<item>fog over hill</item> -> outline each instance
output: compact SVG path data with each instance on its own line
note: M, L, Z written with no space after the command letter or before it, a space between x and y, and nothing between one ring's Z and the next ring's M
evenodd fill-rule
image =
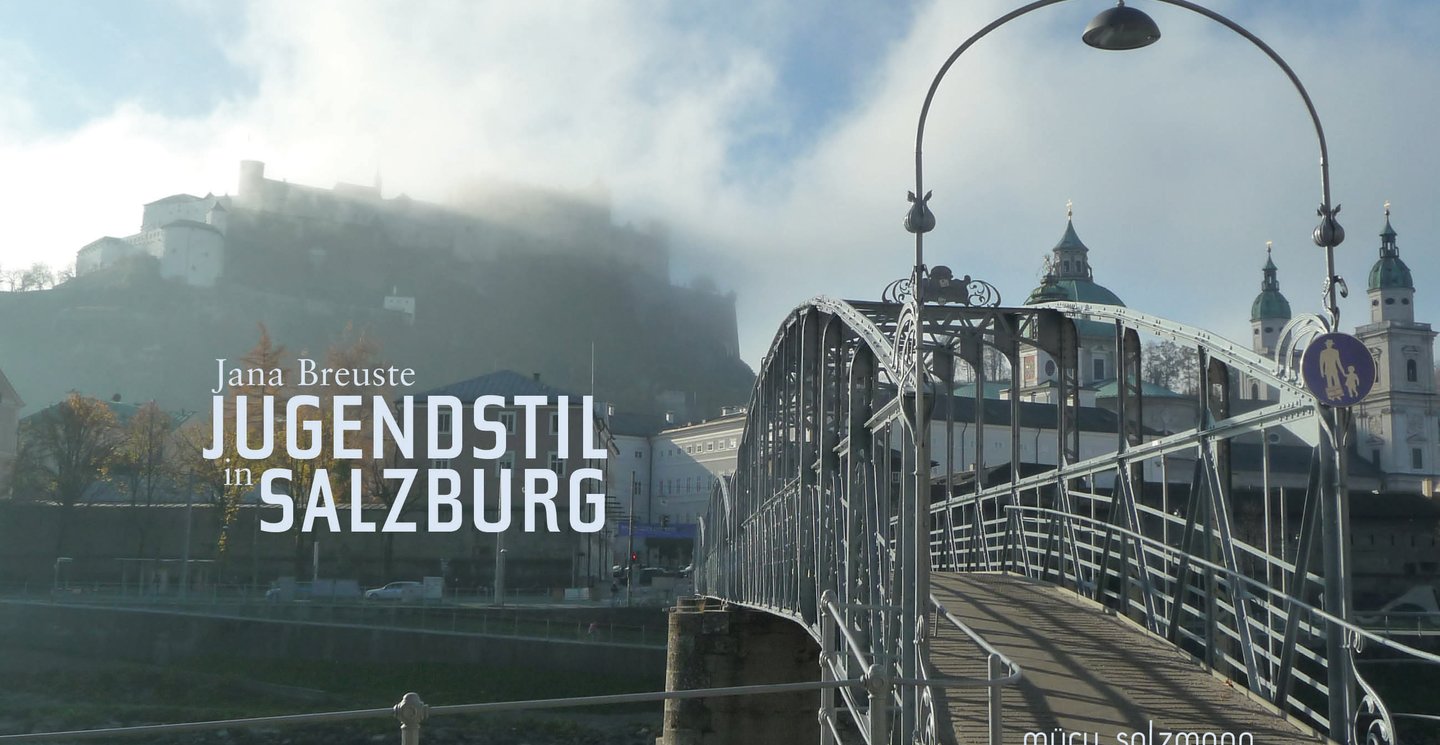
M33 412L74 389L103 398L117 393L131 401L155 399L169 409L204 407L216 377L216 358L236 361L257 343L260 323L292 354L323 360L326 351L350 326L380 342L383 361L416 370L417 391L505 368L541 375L547 383L578 393L590 393L593 367L594 394L630 411L710 416L722 405L747 402L754 374L738 357L734 293L720 293L705 279L680 287L669 281L668 248L662 230L614 225L603 197L528 191L475 191L464 210L379 195L378 187L339 186L331 191L264 179L262 164L242 165L241 191L233 197L175 195L146 206L141 233L82 253L80 276L47 291L0 293L0 365ZM224 242L212 277L165 238L173 225L199 232L197 217L209 213Z

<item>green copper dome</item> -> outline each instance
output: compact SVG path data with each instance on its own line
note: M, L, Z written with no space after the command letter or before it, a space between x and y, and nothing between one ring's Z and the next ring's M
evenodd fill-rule
M1370 290L1387 289L1414 289L1412 275L1407 265L1397 257L1391 258L1381 258L1371 269L1368 286Z
M1080 239L1073 226L1073 213L1068 213L1067 225L1061 239L1053 248L1042 284L1033 290L1025 301L1026 305L1054 301L1066 301L1125 306L1121 299L1108 289L1094 282L1093 273L1088 261L1088 249Z
M1120 298L1108 289L1091 280L1071 279L1061 279L1045 283L1034 289L1025 302L1026 305L1054 301L1069 301L1124 306Z
M1277 268L1274 263L1267 244L1267 261L1262 270L1263 276L1261 291L1252 303L1251 318L1252 322L1264 319L1290 319L1293 315L1288 301L1280 291L1277 276Z
M1397 234L1390 224L1388 203L1387 202L1385 227L1380 235L1382 239L1379 258L1370 271L1368 285L1368 290L1397 289L1415 289L1411 273L1407 265L1400 259L1396 240Z
M1251 321L1258 321L1265 319L1289 319L1293 316L1287 299L1278 292L1263 292L1252 302Z

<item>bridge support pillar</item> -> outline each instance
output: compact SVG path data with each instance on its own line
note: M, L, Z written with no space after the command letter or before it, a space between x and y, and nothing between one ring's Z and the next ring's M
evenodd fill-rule
M666 688L672 690L815 681L819 679L818 646L798 623L775 615L734 607L723 608L718 601L702 598L680 598L669 616ZM665 701L662 735L656 745L751 745L762 742L819 742L819 691L797 693Z

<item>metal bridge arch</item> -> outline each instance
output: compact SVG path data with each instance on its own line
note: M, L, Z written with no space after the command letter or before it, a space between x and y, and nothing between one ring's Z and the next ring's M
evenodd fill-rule
M915 462L914 397L905 397L893 344L903 305L817 298L794 309L774 337L756 381L734 473L715 486L696 547L696 592L795 620L820 644L823 679L855 681L856 686L822 693L822 717L833 730L854 725L869 742L944 741L935 724L936 681L923 660L925 626L942 612L930 597L915 599L903 556L915 550L929 559L918 571L1012 571L1059 584L1105 605L1322 733L1330 729L1325 701L1334 685L1359 685L1360 705L1343 728L1383 742L1394 736L1389 714L1350 661L1325 654L1328 639L1339 634L1351 647L1362 638L1440 663L1439 658L1354 627L1322 605L1318 527L1321 500L1334 497L1323 447L1336 441L1287 358L1273 361L1209 332L1118 306L1060 302L1020 308L927 305L922 336L926 359L932 463ZM1012 390L1020 389L1020 355L1025 346L1043 350L1059 364L1052 427L1054 462L1028 474L1021 469L1020 400L984 402L982 352L988 346L1009 362ZM1196 427L1164 435L1142 427L1141 332L1191 347L1199 357ZM1081 449L1077 321L1113 325L1119 389L1111 448L1086 454ZM1310 449L1299 541L1270 540L1271 449ZM931 469L929 546L916 547L899 526L919 468ZM1265 542L1238 534L1233 500L1237 488L1265 495ZM987 414L1000 419L1008 406L1010 453L987 461L984 436L954 444L956 424L984 433ZM1237 372L1273 389L1276 399L1244 412L1233 411L1230 381ZM966 411L954 395L957 361L973 367L976 397ZM1238 476L1231 464L1236 447L1260 451L1260 466ZM1301 318L1286 332L1298 340L1319 331L1319 320ZM1013 668L991 678L1014 680ZM905 664L912 648L922 659Z

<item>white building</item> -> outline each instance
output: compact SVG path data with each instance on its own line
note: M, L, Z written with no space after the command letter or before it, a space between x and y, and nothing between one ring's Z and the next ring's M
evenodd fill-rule
M1388 488L1432 492L1440 455L1440 403L1434 384L1434 332L1429 324L1415 321L1413 303L1415 288L1410 270L1401 259L1387 203L1378 257L1369 274L1367 293L1370 304L1370 322L1356 328L1355 335L1370 349L1376 364L1376 382L1370 394L1354 408L1358 455L1368 458L1386 474Z
M1124 306L1120 298L1112 291L1096 282L1088 258L1089 250L1079 238L1073 226L1073 210L1067 209L1067 224L1061 239L1054 247L1046 265L1041 285L1033 290L1025 301L1026 305L1056 301L1069 301ZM1078 361L1081 405L1093 405L1096 386L1116 376L1114 325L1095 321L1077 320L1075 324L1079 338ZM1048 353L1028 346L1021 352L1021 400L1055 403L1055 387L1058 380L1058 366Z
M708 508L711 491L717 480L732 475L736 467L739 443L745 426L746 411L742 408L727 411L716 419L663 430L651 439L651 455L654 465L651 483L655 500L655 512L662 524L671 521L688 524L697 522Z
M1429 324L1414 319L1414 282L1409 268L1401 258L1387 203L1377 260L1369 273L1367 291L1370 307L1370 321L1355 328L1354 335L1369 348L1375 361L1376 381L1371 393L1353 409L1356 432L1355 449L1358 456L1368 461L1381 475L1381 490L1433 493L1440 470L1440 400L1434 383L1434 332ZM1273 360L1280 331L1292 318L1290 305L1280 291L1276 265L1268 254L1260 291L1251 308L1252 348ZM1238 393L1243 399L1274 400L1276 392L1242 375Z
M223 204L229 197L197 197L186 194L178 194L144 205L140 232L124 238L103 237L81 248L76 256L76 275L83 276L137 255L149 255L158 260L162 277L198 287L213 287L223 272L227 210Z

